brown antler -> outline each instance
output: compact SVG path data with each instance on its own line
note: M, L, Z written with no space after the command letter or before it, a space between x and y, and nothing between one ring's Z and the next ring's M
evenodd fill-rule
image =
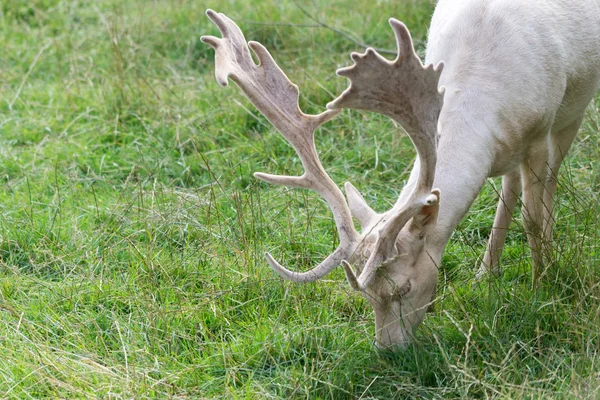
M403 204L398 205L387 214L379 231L376 246L360 275L355 279L350 275L354 273L346 262L344 266L350 282L354 282L359 288L364 289L372 278L373 272L387 260L394 255L396 238L406 223L418 214L423 207L438 204L440 191L432 190L437 156L436 149L437 121L443 102L443 90L437 88L443 65L424 67L415 52L410 34L405 25L398 20L390 19L390 24L395 32L398 48L398 57L393 61L389 61L370 48L364 54L352 53L354 65L337 71L338 75L346 77L351 81L350 87L339 97L326 106L330 109L351 108L378 112L392 118L406 130L417 150L420 163L418 180L411 194Z
M301 176L281 176L259 173L255 173L256 177L270 183L314 190L325 198L333 213L340 239L339 247L321 263L310 271L299 273L288 270L266 253L267 260L273 269L284 278L298 282L310 282L321 278L349 257L355 250L359 237L354 227L348 206L341 191L323 169L314 145L314 131L321 125L335 116L339 111L329 110L317 115L306 115L300 109L298 103L299 91L297 86L291 82L279 67L264 46L257 42L251 42L247 44L242 32L236 24L224 14L209 10L205 13L218 27L223 37L204 36L200 39L215 49L216 54L215 76L219 84L226 87L228 78L232 79L242 90L247 97L287 140L294 147L306 172ZM258 58L260 65L255 64L248 49L248 44Z

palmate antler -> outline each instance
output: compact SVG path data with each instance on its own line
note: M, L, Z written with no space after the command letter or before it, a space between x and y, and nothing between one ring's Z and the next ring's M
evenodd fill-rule
M313 190L324 197L332 211L339 234L340 243L337 249L315 268L303 273L290 271L277 262L270 254L266 253L267 260L273 269L282 277L297 282L308 282L320 279L353 254L359 239L359 235L354 228L350 211L342 193L323 168L317 154L314 142L314 131L321 125L335 116L339 111L329 110L317 115L306 115L300 109L298 103L299 91L297 86L291 82L279 67L269 53L260 43L251 41L247 44L242 32L236 24L224 14L209 10L205 13L218 27L223 37L204 36L200 39L216 50L216 78L219 84L226 87L228 78L232 79L257 108L291 144L300 158L306 172L301 176L278 176L255 172L256 177L269 183ZM260 65L255 64L248 49L248 44L258 58Z
M285 75L265 48L257 42L247 43L260 60L259 66L253 62L244 37L238 26L225 15L208 10L207 15L218 27L223 37L202 36L202 41L216 49L216 79L222 86L226 86L228 77L234 81L257 108L277 129L295 149L306 171L301 177L279 176L257 173L256 177L270 183L314 190L326 199L333 213L340 239L339 247L320 264L308 272L300 273L291 271L282 266L267 253L267 259L272 268L284 278L298 282L308 282L320 279L340 264L344 266L349 281L353 288L363 290L367 287L376 269L395 256L395 242L402 228L425 207L437 205L440 191L432 190L436 161L436 137L438 116L442 106L442 94L437 88L442 65L424 67L415 52L409 32L401 22L391 18L390 23L396 35L399 55L392 63L370 48L363 54L352 53L355 65L339 70L338 74L351 79L351 85L342 95L327 106L329 110L317 115L306 115L298 107L298 89ZM364 236L356 233L348 205L341 192L322 167L314 145L314 131L321 125L335 116L340 108L352 108L373 111L387 115L402 125L411 138L419 154L420 168L417 183L406 202L395 207L383 216L375 227L377 239L368 261L357 277L348 263ZM346 190L357 219L362 223L375 213L367 206L355 206L365 201L352 185L347 184Z
M405 202L391 210L377 227L378 231L378 239L369 259L357 278L347 262L343 264L349 281L353 287L364 289L372 278L375 270L390 257L394 255L397 236L409 220L417 215L424 207L436 205L439 201L440 191L432 189L435 173L437 154L437 122L443 103L443 89L438 88L439 80L444 64L424 66L415 52L410 33L403 23L393 18L388 21L395 33L398 49L398 57L393 61L388 61L370 47L364 54L352 53L355 65L337 70L337 74L348 78L352 84L340 97L327 105L328 109L351 108L372 111L386 115L395 120L406 130L417 150L420 163L418 180L412 192Z

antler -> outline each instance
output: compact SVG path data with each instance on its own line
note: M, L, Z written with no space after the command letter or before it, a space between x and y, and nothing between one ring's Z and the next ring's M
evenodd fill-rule
M273 269L283 278L298 282L308 282L320 279L336 267L344 260L348 259L354 251L358 241L358 234L354 228L349 208L341 191L324 170L318 157L314 142L314 131L321 125L337 115L338 110L328 110L318 115L307 115L301 111L298 104L299 92L298 87L290 81L263 45L257 42L249 41L247 46L243 33L235 23L222 13L217 13L209 9L206 14L218 27L223 37L204 36L200 39L215 49L215 72L218 83L223 86L227 86L227 79L231 78L256 107L291 144L300 158L305 171L302 176L279 176L255 172L256 177L269 183L313 190L325 198L333 213L340 239L339 247L321 263L310 271L299 273L288 270L276 261L270 254L266 253L267 260ZM261 64L255 64L248 49L249 44Z
M404 203L397 206L386 215L386 220L379 232L379 237L367 263L358 277L352 277L353 272L347 263L343 264L350 281L364 289L372 277L375 270L394 255L396 239L401 230L408 221L417 215L424 206L436 205L439 200L439 191L432 190L437 156L436 148L437 124L438 118L443 102L443 89L438 89L439 78L444 64L424 66L415 52L410 33L403 23L391 18L389 22L395 34L398 47L398 57L393 61L388 61L370 47L364 54L352 53L355 65L337 70L338 75L349 78L351 85L337 99L327 105L328 109L352 108L377 112L389 116L401 125L409 135L417 150L420 163L418 179L413 191Z

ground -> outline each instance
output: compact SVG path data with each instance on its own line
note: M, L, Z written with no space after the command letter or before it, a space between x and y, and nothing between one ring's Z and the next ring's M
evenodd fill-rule
M375 349L373 316L369 303L350 289L341 270L315 284L297 285L282 281L269 268L262 254L268 250L295 269L305 270L329 253L337 242L334 222L322 200L311 192L271 187L252 178L252 171L299 174L300 162L286 142L233 86L221 89L214 80L213 50L199 41L202 34L218 34L203 12L209 7L228 14L241 25L248 39L262 41L301 90L301 108L317 113L348 84L333 71L352 62L347 55L367 45L394 50L394 38L386 20L392 15L409 25L421 54L433 5L425 1L347 0L324 1L181 0L131 1L104 0L13 0L0 5L0 342L0 392L3 398L444 398L600 398L600 271L599 222L600 96L592 105L560 176L555 248L539 287L531 290L528 245L518 218L510 229L501 277L472 285L493 219L499 182L491 179L454 235L443 259L435 306L419 330L416 345L395 355ZM384 116L346 111L317 132L317 144L324 166L338 185L350 180L379 211L394 203L411 167L414 151L409 139Z

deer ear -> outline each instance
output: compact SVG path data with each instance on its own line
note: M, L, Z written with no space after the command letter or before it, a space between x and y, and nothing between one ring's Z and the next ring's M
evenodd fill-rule
M362 228L370 224L377 215L377 214L374 210L370 208L363 197L360 193L350 182L345 182L345 188L346 196L348 200L348 205L350 209L351 214L360 224Z
M434 204L423 206L419 214L415 216L412 220L410 227L410 232L416 235L428 234L435 225L437 221L437 218L439 210L440 192L438 189L433 189L431 193L437 198L437 201L431 202Z

